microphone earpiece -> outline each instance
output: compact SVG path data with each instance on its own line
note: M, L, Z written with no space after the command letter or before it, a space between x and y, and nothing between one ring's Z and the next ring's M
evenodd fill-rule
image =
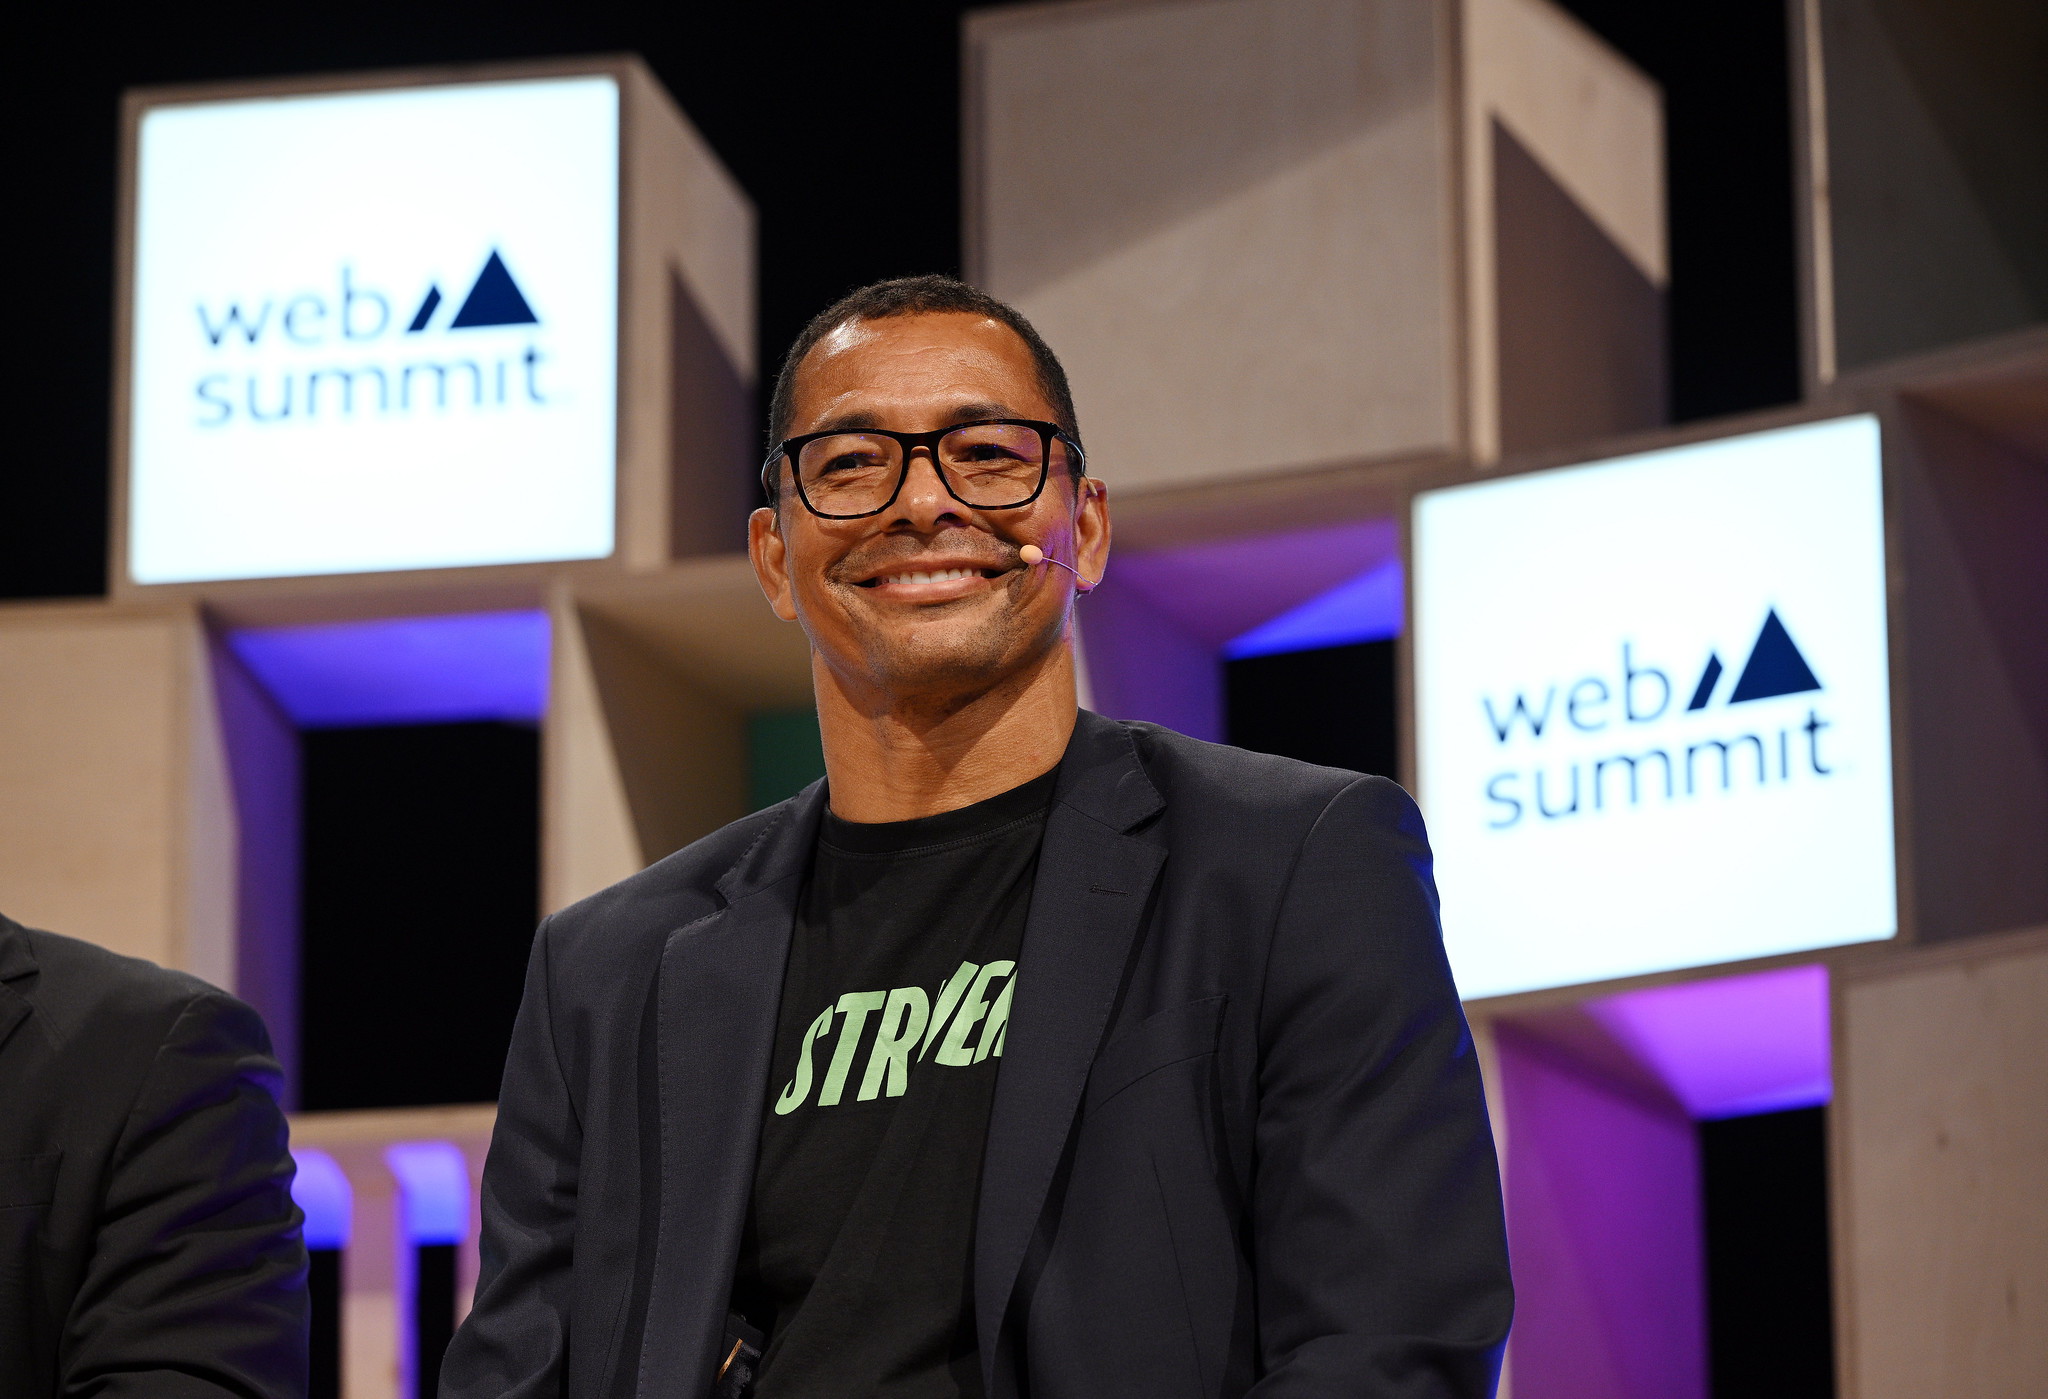
M1042 563L1050 563L1067 570L1076 578L1084 592L1092 590L1095 584L1069 565L1048 555L1036 544L1025 544L1019 548L1019 558L1027 567L1035 567Z

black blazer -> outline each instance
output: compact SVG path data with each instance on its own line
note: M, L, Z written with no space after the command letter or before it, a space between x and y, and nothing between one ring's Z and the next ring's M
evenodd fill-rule
M307 1382L306 1257L293 1201L285 1119L277 1103L282 1081L263 1024L249 1007L197 979L0 918L0 1397L46 1399L59 1393L146 1397L303 1396Z
M1491 1392L1512 1309L1498 1177L1473 1049L1441 948L1428 848L1417 809L1393 782L1209 744L1083 712L1055 784L985 1150L974 1260L975 1316L989 1393L1047 1399L1219 1396L1481 1396ZM476 1304L443 1362L443 1399L519 1396L705 1396L714 1372L751 1184L786 951L824 797L815 785L546 920L535 941L482 1188L483 1268Z

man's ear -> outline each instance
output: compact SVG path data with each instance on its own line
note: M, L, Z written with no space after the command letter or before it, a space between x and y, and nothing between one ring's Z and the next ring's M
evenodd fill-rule
M797 616L788 574L786 542L782 535L777 511L771 507L760 507L751 513L748 524L748 553L759 584L773 611L784 621L796 621Z
M1076 563L1080 573L1099 584L1106 572L1111 545L1111 530L1107 484L1095 478L1084 477L1078 484L1075 512L1075 541Z

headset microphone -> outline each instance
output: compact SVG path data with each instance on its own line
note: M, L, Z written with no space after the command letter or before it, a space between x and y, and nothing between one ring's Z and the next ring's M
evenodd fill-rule
M1073 574L1084 592L1092 590L1096 584L1079 573L1076 569L1048 555L1036 544L1025 544L1019 548L1019 558L1026 566L1034 567L1041 563L1051 563Z

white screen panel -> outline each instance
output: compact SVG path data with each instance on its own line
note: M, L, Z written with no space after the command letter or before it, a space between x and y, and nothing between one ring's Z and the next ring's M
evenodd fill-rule
M143 115L139 136L131 364L129 576L144 584L593 558L611 554L614 536L620 95L611 77L592 76L157 106Z
M1447 944L1463 995L1473 998L1885 938L1897 930L1881 463L1877 420L1862 415L1422 494L1414 512L1414 640L1419 794L1438 858Z

